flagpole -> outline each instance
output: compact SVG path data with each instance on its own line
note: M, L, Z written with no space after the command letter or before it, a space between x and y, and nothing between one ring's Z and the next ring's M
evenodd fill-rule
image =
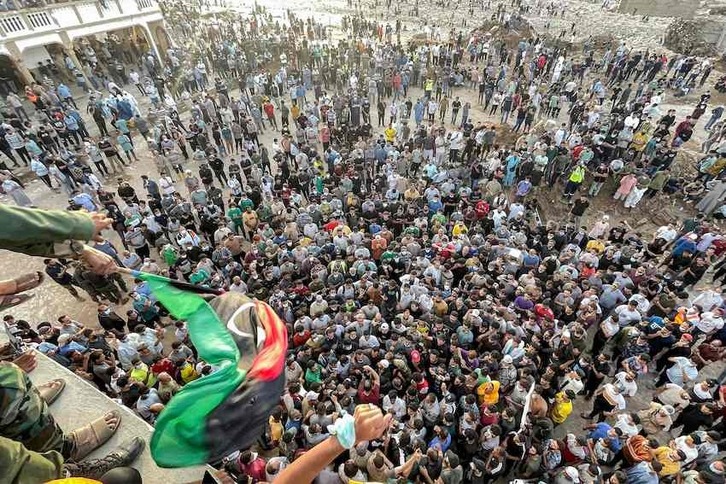
M123 267L118 267L116 270L117 272L129 275L133 277L138 277L142 275L147 278L154 278L158 280L163 281L180 289L186 290L198 293L221 295L227 292L222 289L218 289L201 286L189 283L185 281L181 281L162 276L155 274L134 270Z

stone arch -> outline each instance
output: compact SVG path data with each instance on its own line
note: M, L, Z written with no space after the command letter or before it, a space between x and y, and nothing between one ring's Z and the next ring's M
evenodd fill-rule
M3 99L11 92L22 93L23 87L26 83L26 80L20 71L18 65L17 60L7 53L0 52L0 95Z
M64 57L67 48L59 41L37 46L28 46L22 49L21 56L24 64L37 81L42 81L45 75L57 81L70 82L74 81L72 73L65 68Z
M156 39L158 47L161 52L166 52L172 46L171 40L167 33L166 29L162 25L158 25L153 28L152 32Z

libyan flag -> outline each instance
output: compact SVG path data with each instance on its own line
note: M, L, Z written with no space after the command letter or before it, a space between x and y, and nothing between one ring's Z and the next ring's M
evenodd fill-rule
M175 281L159 276L135 272L135 276L147 281L154 296L175 318L186 321L190 338L198 352L199 358L219 370L186 384L170 401L159 415L151 441L150 448L153 459L160 467L183 467L217 461L233 452L250 447L263 432L272 409L277 405L284 390L284 364L287 347L287 334L285 326L269 305L236 293L228 293L216 298L210 304L199 295L176 286ZM224 317L226 324L220 320L220 314Z

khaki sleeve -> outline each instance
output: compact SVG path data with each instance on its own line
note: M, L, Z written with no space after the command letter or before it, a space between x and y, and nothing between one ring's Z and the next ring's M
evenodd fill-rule
M89 241L94 233L94 223L88 214L84 212L33 209L4 205L0 204L0 248L35 256L67 256L70 252L67 241L72 240Z
M63 458L60 453L53 451L42 453L31 451L19 442L0 436L0 469L2 469L3 482L32 483L42 483L63 477L62 472Z

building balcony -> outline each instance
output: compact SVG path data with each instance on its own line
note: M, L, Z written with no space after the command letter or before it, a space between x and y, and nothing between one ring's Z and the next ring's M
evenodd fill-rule
M26 45L38 45L38 41L52 42L56 39L44 38L63 31L71 39L126 27L136 24L154 22L163 20L161 9L155 0L111 0L91 1L84 0L64 3L57 3L35 8L25 8L0 12L0 42L16 41L21 50Z

